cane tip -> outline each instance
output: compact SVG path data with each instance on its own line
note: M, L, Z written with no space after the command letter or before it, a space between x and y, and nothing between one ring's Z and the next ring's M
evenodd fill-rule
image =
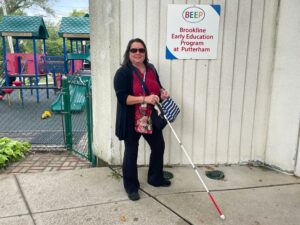
M221 215L220 218L223 220L225 220L225 215Z

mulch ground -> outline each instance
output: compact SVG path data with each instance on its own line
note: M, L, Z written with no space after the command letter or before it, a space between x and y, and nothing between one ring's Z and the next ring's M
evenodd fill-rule
M79 169L87 168L91 167L91 163L88 161L67 151L60 152L30 152L25 158L20 161L11 164L3 170L0 170L0 174L10 174L31 173L56 171L76 170Z

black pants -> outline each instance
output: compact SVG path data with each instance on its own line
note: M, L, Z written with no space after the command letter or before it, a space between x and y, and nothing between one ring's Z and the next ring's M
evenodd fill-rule
M142 134L135 132L134 128L132 128L129 133L125 141L125 149L123 163L123 179L124 187L127 193L137 192L140 186L138 179L137 161L139 140L142 135L150 146L151 150L149 163L148 178L148 182L154 184L160 184L163 179L163 158L165 146L163 135L161 131L154 130L152 134Z

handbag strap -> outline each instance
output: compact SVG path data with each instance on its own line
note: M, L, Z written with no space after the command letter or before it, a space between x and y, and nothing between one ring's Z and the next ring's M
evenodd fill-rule
M138 79L141 84L147 95L150 95L150 92L145 83L139 75L136 68L133 66L133 70Z

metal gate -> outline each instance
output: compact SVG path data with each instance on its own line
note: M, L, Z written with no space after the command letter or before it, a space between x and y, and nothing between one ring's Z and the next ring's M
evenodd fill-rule
M67 149L76 153L92 162L92 165L95 166L96 162L96 158L93 154L92 147L92 123L93 125L92 116L92 93L91 88L92 88L90 76L78 76L75 75L63 78L62 83L62 100L61 109L64 115L64 120L66 141L66 145Z

